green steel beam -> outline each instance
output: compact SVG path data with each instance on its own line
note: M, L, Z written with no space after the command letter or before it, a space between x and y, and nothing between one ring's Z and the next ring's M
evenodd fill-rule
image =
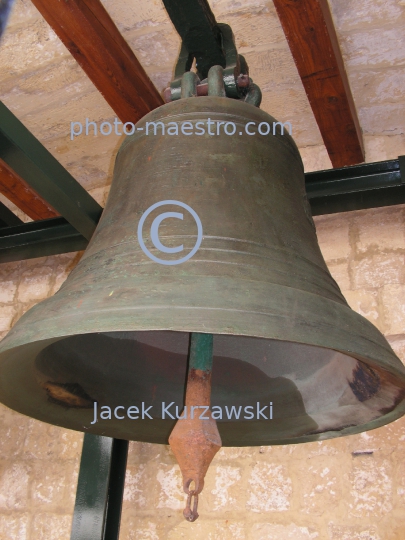
M103 209L52 155L7 108L4 104L0 102L0 157L79 232L89 240L94 231Z
M71 540L118 540L123 496L128 448L128 441L89 434L85 434L84 438L73 519L71 535Z
M399 156L398 160L400 173L403 185L404 183L405 185L405 156Z
M347 167L307 173L305 177L307 193L313 216L344 212L362 209L396 205L405 203L405 157L400 155L399 159L358 165Z
M19 218L1 202L0 203L0 228L9 226L18 225L23 223L23 221Z
M26 223L0 228L0 263L9 262L65 253L84 250L87 246L88 242L79 232L62 217Z

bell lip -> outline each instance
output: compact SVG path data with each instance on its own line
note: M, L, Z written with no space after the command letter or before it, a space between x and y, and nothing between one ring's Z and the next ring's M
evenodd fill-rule
M336 303L341 308L345 308L353 315L372 328L385 342L384 346L385 352L394 360L396 365L387 364L385 360L372 358L363 354L335 347L316 343L310 339L306 340L291 339L288 335L280 336L271 336L262 332L248 333L227 331L208 327L194 326L188 324L186 328L175 327L176 325L169 327L160 324L144 326L137 325L127 319L124 326L122 319L115 328L111 321L101 319L97 330L87 330L83 328L70 329L69 333L52 332L47 338L27 340L13 344L14 330L24 324L24 319L30 315L32 310L51 301L54 297L49 297L26 312L10 330L8 334L0 341L0 374L3 353L34 343L47 342L47 345L74 336L116 332L158 332L203 333L216 335L235 336L272 340L316 347L340 353L365 363L371 367L385 370L402 380L405 387L405 365L393 350L383 334L370 322L349 307L330 300L328 302ZM93 315L94 311L87 311L86 315ZM373 345L382 348L382 343ZM192 312L192 307L187 309ZM6 344L10 341L10 347Z
M363 424L347 427L340 431L327 431L311 435L303 436L293 439L290 438L280 439L270 444L264 442L253 446L273 446L296 444L302 444L310 442L320 442L357 434L374 430L389 424L401 418L405 413L405 399L403 399L392 411L380 417ZM242 440L238 440L232 446L239 447L247 447L251 445ZM227 444L223 442L222 446L231 446Z
M217 335L239 336L288 342L300 345L307 345L335 351L363 362L370 366L385 370L400 378L405 383L405 366L401 360L395 353L383 334L369 321L346 305L341 304L329 299L324 299L325 303L335 304L340 309L346 310L355 318L374 332L376 337L382 338L383 342L378 343L373 340L373 348L385 352L383 359L381 353L377 359L358 352L346 350L337 347L316 343L315 336L310 332L306 332L307 339L295 339L290 336L288 331L277 336L262 332L258 328L255 333L251 332L228 331L223 328L218 329L218 322L213 316L212 326L208 326L209 312L218 310L214 308L205 308L208 317L203 327L188 323L182 326L182 320L170 326L159 323L157 317L154 324L139 324L129 317L126 308L123 319L116 320L115 324L103 317L97 317L97 312L90 310L83 313L81 319L98 318L97 329L87 329L76 324L70 325L66 323L68 319L76 318L77 314L72 313L64 319L65 326L63 330L56 325L46 338L32 339L25 333L23 341L19 335L15 344L15 331L27 324L32 312L39 308L43 309L45 305L53 301L57 294L44 300L26 312L17 322L0 342L0 374L1 370L2 354L15 348L33 343L38 343L44 341L50 343L73 336L111 332L162 332L199 333L207 333ZM155 318L156 311L165 312L169 310L169 306L149 307ZM187 311L189 315L194 311L192 307L187 306ZM171 310L179 308L181 306L172 306ZM253 315L264 315L253 311ZM386 362L389 355L391 363ZM66 326L70 328L66 334ZM110 313L115 310L111 308ZM311 294L306 292L305 295Z
M365 423L354 426L347 427L340 431L328 431L307 435L299 436L295 438L285 438L266 440L258 440L254 443L241 439L232 438L229 442L222 432L223 425L231 422L218 422L217 425L222 441L222 446L231 448L236 447L243 447L280 446L294 444L300 444L325 441L370 431L387 425L401 418L405 413L405 398L390 412L380 417ZM39 415L27 414L20 408L10 407L14 411L52 426L55 426L80 432L85 434L88 433L100 436L106 436L130 441L157 444L168 445L169 434L163 441L159 435L155 438L149 437L125 438L118 431L106 433L105 427L101 426L100 427L94 426L80 428L73 422L52 422L48 419L44 418Z
M218 427L222 440L222 447L244 447L273 446L317 442L360 433L378 428L388 424L402 417L405 413L405 397L391 411L366 423L346 427L340 431L334 430L294 437L266 440L258 440L253 443L242 439L234 439L230 440L222 433L224 424L236 424L240 421L230 422L218 421ZM70 420L58 422L51 421L44 416L33 414L32 408L28 415L23 408L9 403L13 400L4 399L1 395L1 402L15 411L48 424L85 433L91 433L96 435L114 437L139 442L145 442L153 444L168 444L168 440L157 436L155 441L152 437L125 438L116 429L106 433L105 427L92 426L80 428L77 421ZM365 363L373 367L388 371L400 380L405 388L405 367L403 372L392 367L388 368L361 356L339 350L312 344L312 346L335 351ZM35 342L38 346L38 352L42 351L45 347L74 335L70 334L39 340ZM20 347L24 348L32 342L1 350L2 341L0 343L0 372L3 353ZM143 330L148 332L159 331L169 331L186 333L190 331L157 328L156 330ZM223 335L253 337L245 334L234 334L223 332L217 332L213 335ZM282 339L272 338L264 338L255 335L259 339L273 339L277 341L287 341ZM105 333L101 332L84 332L75 335ZM290 341L291 343L309 345L300 341ZM203 332L199 329L195 329L200 333L212 333L207 331ZM26 361L32 365L33 358ZM110 328L107 332L115 332ZM1 391L1 379L0 381L0 393ZM44 346L39 346L42 342ZM118 332L123 330L114 330Z
M127 331L138 332L150 332L161 331L209 333L215 335L242 336L283 341L333 350L361 361L373 367L384 369L405 383L405 366L392 349L383 334L369 321L348 306L324 297L316 312L306 309L316 295L307 291L267 284L267 292L275 303L278 295L282 295L288 307L292 306L291 294L297 308L302 308L301 318L286 326L286 307L281 310L262 310L262 306L255 306L254 311L241 311L232 306L220 309L214 306L172 306L165 304L144 306L126 306L119 308L112 302L108 308L100 309L93 305L76 308L76 301L69 299L68 289L63 287L53 296L44 300L27 311L17 322L0 343L0 375L2 353L23 345L53 339L57 340L76 335L98 333ZM347 336L346 342L353 350L339 348L342 336ZM64 316L55 316L62 302L64 306ZM201 312L204 312L204 325L201 324ZM328 336L323 341L321 336ZM169 324L169 316L173 322ZM304 326L308 318L309 324Z

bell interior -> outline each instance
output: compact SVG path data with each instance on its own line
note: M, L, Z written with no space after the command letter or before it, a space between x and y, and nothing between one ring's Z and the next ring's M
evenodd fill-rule
M223 445L234 446L281 444L323 439L364 430L368 422L389 414L404 397L404 388L399 387L398 379L380 367L375 367L341 352L311 345L244 336L214 335L211 409L215 414ZM22 403L29 402L38 419L73 429L125 439L166 444L171 431L183 410L190 334L186 332L164 331L136 332L122 331L84 334L49 340L23 346L32 349L30 354L25 350L23 356L32 360L20 365L20 381L24 390ZM138 407L140 418L134 419L136 409L131 409L131 418L127 413L128 407ZM7 380L7 370L3 371L3 385ZM24 412L16 401L13 407ZM142 408L148 412L142 419Z

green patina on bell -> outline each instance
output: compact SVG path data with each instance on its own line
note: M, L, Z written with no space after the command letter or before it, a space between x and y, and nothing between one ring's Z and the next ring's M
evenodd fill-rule
M0 344L0 400L13 409L46 422L68 428L131 440L166 443L177 420L162 416L162 403L184 404L190 332L214 334L211 404L225 411L217 423L223 446L270 445L321 440L376 428L404 415L405 369L380 332L348 306L322 258L305 192L303 166L296 146L288 133L250 136L244 131L248 122L273 124L274 119L252 105L223 97L208 96L169 103L148 114L137 125L136 134L127 137L119 151L108 201L100 222L83 258L57 293L25 314ZM199 249L187 262L169 265L156 263L142 250L137 237L138 222L151 206L166 200L181 202L193 209L202 222L203 236ZM158 230L161 243L169 249L182 245L185 256L194 248L199 231L191 213L174 203L150 211L143 227L146 250L157 257L173 262L180 253L159 253L150 238L150 226L161 211L183 213L183 219L163 219ZM205 122L234 122L237 131L231 137L221 129L219 135L167 135L168 122ZM124 418L101 419L93 424L93 403L118 409ZM225 409L253 407L254 418L227 419ZM124 412L129 406L149 408L151 418L130 419ZM167 133L162 134L162 124L146 133L146 122L162 122ZM256 415L258 403L265 408L265 418Z

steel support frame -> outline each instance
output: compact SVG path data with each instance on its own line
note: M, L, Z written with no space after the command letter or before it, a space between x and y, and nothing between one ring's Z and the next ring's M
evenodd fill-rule
M89 240L94 232L103 209L91 196L34 136L4 104L0 102L0 158L26 182L34 190L78 231L82 235Z
M0 203L0 229L3 227L8 227L18 225L23 223L21 219L19 218L1 202Z
M71 534L71 540L118 540L119 533L128 449L128 441L90 434L84 434L83 445L78 482Z
M87 246L88 240L81 235L65 218L58 217L44 220L18 224L0 228L0 263L9 262L53 255L84 250Z
M397 159L364 164L341 168L307 173L305 177L306 192L310 203L313 216L395 205L405 203L405 156L401 156Z

